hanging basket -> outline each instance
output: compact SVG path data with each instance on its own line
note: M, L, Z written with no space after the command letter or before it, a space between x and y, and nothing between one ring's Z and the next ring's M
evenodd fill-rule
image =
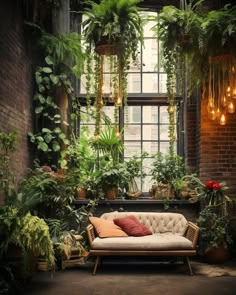
M95 52L99 55L111 56L112 55L119 55L120 51L120 47L118 45L114 44L100 44L95 47Z

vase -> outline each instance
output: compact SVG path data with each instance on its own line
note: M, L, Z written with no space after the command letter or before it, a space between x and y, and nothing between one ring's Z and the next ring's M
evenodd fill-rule
M214 248L210 248L205 251L204 256L204 260L209 263L216 264L221 264L225 262L229 259L230 256L229 249L222 246L223 247Z
M87 189L82 187L80 187L76 189L75 198L79 200L83 200L86 199L87 195Z

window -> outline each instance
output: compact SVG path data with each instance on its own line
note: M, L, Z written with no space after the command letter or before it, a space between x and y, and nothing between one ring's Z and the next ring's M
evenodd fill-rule
M154 26L154 22L148 22L144 28L144 47L140 48L140 52L137 64L131 66L128 73L128 105L127 112L120 112L120 129L124 129L124 160L128 159L134 155L140 157L145 150L150 155L160 151L165 153L168 152L169 144L168 132L169 122L167 108L167 101L164 99L160 100L160 97L166 96L166 74L160 62L160 58L161 44L150 29ZM150 173L150 168L152 160L150 156L143 160L143 171L148 175L143 179L137 180L139 188L144 192L148 192L152 184ZM109 67L105 66L104 76L106 81L105 92L109 95L109 86L110 80ZM114 107L111 105L107 105L102 109L112 120L114 115ZM88 125L92 134L94 131L94 121L89 121L83 120L83 115L79 126ZM85 76L81 76L81 95L85 93ZM148 16L154 16L158 13L152 12L144 12ZM85 109L82 106L82 113Z

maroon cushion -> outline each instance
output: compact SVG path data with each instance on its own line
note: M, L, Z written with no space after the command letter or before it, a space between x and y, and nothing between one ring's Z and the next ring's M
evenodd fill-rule
M132 236L139 236L152 235L152 233L146 226L139 222L137 218L135 216L131 215L129 216L123 217L114 219L113 222L121 228L127 235Z

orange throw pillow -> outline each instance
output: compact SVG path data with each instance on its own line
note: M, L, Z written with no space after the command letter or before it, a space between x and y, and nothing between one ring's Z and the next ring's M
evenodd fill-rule
M139 222L137 218L135 216L131 215L129 216L124 217L120 218L117 218L113 220L115 224L119 226L124 232L130 236L139 236L152 235L152 233L146 226Z
M91 222L95 229L97 233L100 238L115 237L127 237L127 235L119 226L115 225L113 221L111 221L96 217L89 217L90 222Z

